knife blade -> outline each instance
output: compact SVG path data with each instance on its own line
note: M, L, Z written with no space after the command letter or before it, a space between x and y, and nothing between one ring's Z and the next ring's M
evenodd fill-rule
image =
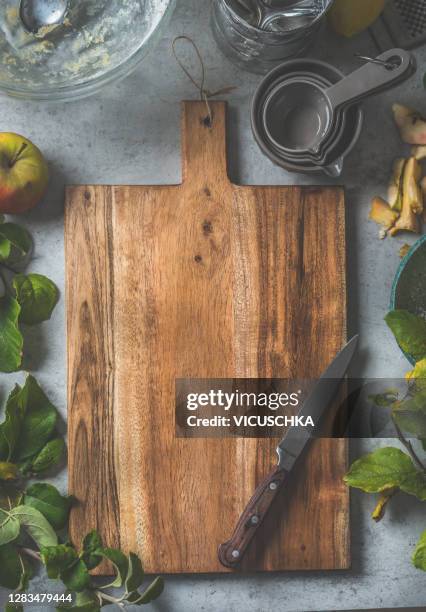
M232 568L237 566L241 561L249 545L268 512L279 491L287 479L307 445L320 426L323 417L337 393L341 383L345 376L356 350L358 342L358 336L354 336L338 354L331 363L318 381L299 412L298 417L311 417L314 425L307 427L294 426L288 429L277 447L278 463L274 470L260 483L238 521L233 534L230 539L219 546L218 553L219 561L226 567Z

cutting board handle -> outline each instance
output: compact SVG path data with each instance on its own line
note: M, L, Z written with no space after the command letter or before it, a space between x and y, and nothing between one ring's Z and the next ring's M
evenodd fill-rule
M209 102L211 113L211 122L205 101L184 101L183 105L182 120L182 148L183 170L183 182L187 181L205 183L206 187L223 184L223 182L229 183L227 172L226 141L226 103L221 101Z

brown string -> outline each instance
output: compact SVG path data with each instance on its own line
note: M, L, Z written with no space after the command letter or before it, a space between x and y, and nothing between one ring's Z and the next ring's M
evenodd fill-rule
M233 91L236 87L225 87L213 92L205 87L205 65L200 51L195 42L188 36L184 35L180 35L173 40L172 47L172 51L176 61L187 77L200 93L200 99L205 102L207 111L206 123L210 128L213 123L213 115L209 100L210 98ZM180 41L184 41L190 44L193 48L201 68L201 78L199 82L194 78L190 71L179 57L176 51L176 43Z

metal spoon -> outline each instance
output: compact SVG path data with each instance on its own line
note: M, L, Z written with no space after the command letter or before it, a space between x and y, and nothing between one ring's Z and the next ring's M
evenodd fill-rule
M21 20L26 30L36 35L43 27L59 25L64 22L66 16L69 8L69 0L20 0L20 10L19 12Z
M297 20L297 27L300 27L300 18L305 22L318 15L318 9L314 6L303 6L293 3L279 6L271 2L271 0L237 0L240 6L249 14L250 24L260 29L267 30L282 30L293 29L296 25Z

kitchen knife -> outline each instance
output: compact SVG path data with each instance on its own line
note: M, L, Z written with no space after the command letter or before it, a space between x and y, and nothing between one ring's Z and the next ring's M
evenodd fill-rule
M321 419L335 397L357 348L358 336L354 336L338 354L321 377L303 405L298 415L305 420L308 416L312 417L314 425L307 427L294 426L287 430L283 438L277 447L278 463L276 467L259 485L242 514L230 539L219 546L218 553L219 561L226 567L233 568L240 563L251 541L255 535L277 495L308 443L319 429Z

